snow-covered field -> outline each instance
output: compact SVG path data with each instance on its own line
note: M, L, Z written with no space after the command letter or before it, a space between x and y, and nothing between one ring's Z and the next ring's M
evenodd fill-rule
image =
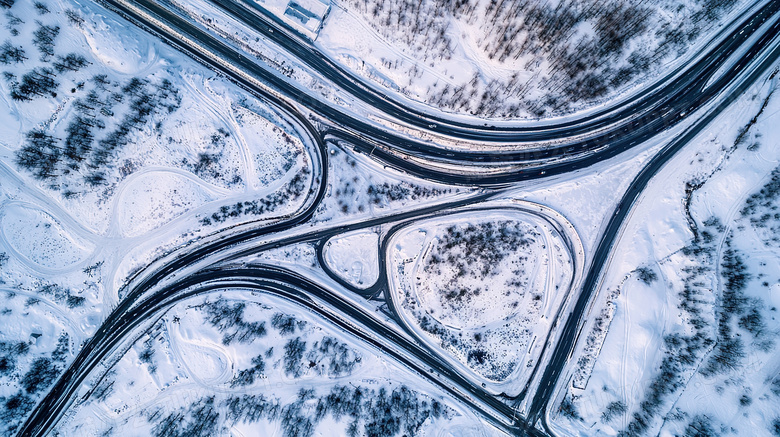
M582 109L612 98L662 74L686 59L686 55L708 41L722 23L729 21L729 13L751 6L750 2L665 1L621 2L523 0L450 2L438 0L415 0L369 1L336 0L316 42L320 49L354 72L395 94L451 113L496 118L547 117Z
M69 363L144 274L206 243L231 242L162 280L167 284L205 266L284 269L321 285L354 307L354 311L409 341L523 414L579 290L587 264L626 187L656 151L686 129L686 122L619 156L567 174L494 189L446 185L409 176L328 137L313 139L301 124L326 131L316 116L295 120L93 2L74 0L31 2L0 0L0 71L0 307L0 435L11 435ZM625 224L548 413L547 425L559 435L780 435L780 366L776 343L780 325L780 152L775 141L780 103L775 75L752 89L675 157L647 187ZM244 285L180 301L137 329L88 376L54 432L67 436L340 435L499 435L481 416L449 395L451 382L432 371L413 372L388 356L395 343L372 345L351 334L363 325L312 297L309 309L267 292L245 290ZM499 2L266 0L259 3L305 35L333 59L413 105L427 105L463 116L509 119L552 116L589 107L628 93L682 62L750 3L745 1L615 2L523 0ZM173 2L188 18L303 87L357 115L367 110L206 1ZM294 217L300 210L312 212L305 222L239 243L224 238ZM318 310L344 319L341 326L316 314ZM308 211L321 187L325 198Z
M339 275L345 281L359 288L367 288L374 284L379 276L379 235L374 232L359 231L355 233L347 234L332 239L327 242L324 251L325 260L332 271Z
M401 208L450 201L457 196L466 195L475 191L469 187L454 187L411 177L400 172L384 167L381 163L353 151L347 143L342 146L330 143L328 156L329 174L333 175L328 185L328 195L317 209L316 220L320 222L334 221L348 217L352 219L375 217L388 214Z
M66 1L46 4L47 12L29 2L17 2L0 17L8 45L21 56L0 65L6 74L0 88L0 140L0 286L7 297L0 336L5 356L10 357L18 341L28 345L18 358L5 362L1 377L4 402L19 394L19 410L1 420L4 434L16 425L116 303L118 290L128 273L140 268L169 248L226 226L296 211L304 202L312 176L309 140L271 107L93 3L84 4ZM36 360L54 351L62 332L71 342L45 376L45 382L28 390L19 385L26 375L34 375ZM286 194L284 202L239 216L220 214L226 205L278 197ZM55 82L45 93L24 81L27 76L33 79L48 75Z
M474 379L496 391L511 394L521 389L539 358L540 352L560 308L566 300L571 287L576 287L575 275L578 253L572 254L567 241L578 240L578 236L563 236L546 211L531 203L510 207L498 205L491 209L478 209L416 222L398 231L388 242L387 267L394 304L407 325L431 346L471 374Z
M560 434L691 435L776 435L779 422L776 341L780 326L776 313L780 286L780 256L777 250L777 170L780 158L775 140L779 106L773 78L741 98L657 175L634 208L611 260L578 353L572 363L570 378L551 413L551 422Z
M369 430L393 429L394 424L384 422L387 412L377 404L384 396L393 409L414 406L397 425L406 433L455 436L492 435L495 431L479 424L474 416L441 394L434 388L345 333L331 328L319 318L284 300L255 292L235 290L192 299L175 306L124 355L98 386L95 394L85 403L76 407L58 430L67 435L97 436L109 430L117 435L208 435L300 435L291 430L325 436L344 436L353 425L361 435Z

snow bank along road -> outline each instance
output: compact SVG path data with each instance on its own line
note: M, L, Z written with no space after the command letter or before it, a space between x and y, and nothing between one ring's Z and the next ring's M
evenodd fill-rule
M284 97L257 84L252 76L273 84L280 79L178 17L169 17L204 39L195 46L187 46L157 21L160 16L144 23L138 9L125 9L127 4L111 0L111 4L137 22L241 84L249 91L274 102L311 136L318 159L319 185L314 187L305 207L294 216L263 223L238 231L223 232L183 248L154 263L131 281L122 301L36 407L18 435L44 435L56 425L90 373L156 316L177 301L195 294L228 287L251 288L279 294L310 308L353 334L378 347L483 415L487 420L511 433L543 434L533 426L539 419L544 425L544 414L576 339L581 319L610 253L611 247L633 202L656 172L681 148L707 125L733 99L725 97L675 141L664 148L635 179L611 219L586 272L583 289L566 321L539 383L540 389L534 394L527 418L518 418L514 408L474 385L407 335L401 335L313 281L282 270L265 267L227 268L223 263L260 250L303 241L315 241L353 230L420 217L442 210L482 202L501 190L495 188L457 202L409 211L358 223L335 225L314 231L306 225L324 197L327 185L327 167L324 137L328 135L362 146L355 138L364 136L363 144L374 142L403 147L409 144L406 140L355 119L366 131L356 130L354 137L340 136L335 122L326 123L326 128L320 131ZM718 95L706 92L719 83L730 90L730 97L737 96L774 64L779 52L776 40L778 2L770 2L745 23L746 33L765 30L744 53L740 60L725 70L732 72L704 89L695 85L699 97L685 104L701 107ZM500 184L542 176L537 172L520 172L513 169L498 173L447 174L426 169L424 165L400 158L391 162L403 170L446 182ZM615 153L595 152L581 163L549 164L542 162L539 168L556 165L558 174L597 162ZM350 121L349 117L312 98L299 96L300 104L312 103L323 118L336 114L338 122ZM223 63L218 63L201 48L206 42L209 47L222 47ZM648 139L669 124L663 123L654 130L647 123L641 130ZM266 241L281 232L294 234L274 241ZM615 135L631 138L631 134L616 127ZM686 109L667 120L683 119ZM143 2L147 7L165 12L154 4ZM193 274L185 274L193 265L198 267ZM243 71L230 70L230 63Z
M676 125L714 100L735 83L740 74L750 70L775 45L780 28L777 17L780 12L780 0L770 0L730 25L715 44L681 71L676 70L627 102L576 121L540 127L485 127L484 123L460 126L456 121L433 123L411 107L387 100L375 90L330 61L311 46L271 20L260 26L258 12L236 3L219 2L226 8L292 53L299 56L320 74L401 124L410 127L418 126L418 133L438 134L458 140L474 140L467 149L443 147L396 132L367 120L366 115L352 113L300 88L273 68L248 57L202 28L151 0L99 0L104 4L196 58L245 86L272 99L286 99L308 109L323 126L323 134L352 145L358 150L412 174L448 183L494 185L563 173L586 167L636 146L663 130Z

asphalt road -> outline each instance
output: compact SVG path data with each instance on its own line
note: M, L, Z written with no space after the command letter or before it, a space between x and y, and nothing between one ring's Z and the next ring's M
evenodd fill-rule
M100 0L110 7L185 52L257 93L278 101L280 96L249 83L235 69L264 82L288 99L306 108L319 116L326 135L351 144L358 150L408 173L450 184L496 185L564 173L591 165L618 154L681 122L691 113L712 101L774 40L780 28L776 25L768 29L754 41L750 40L766 21L772 19L780 10L780 0L772 0L741 23L708 53L686 70L639 99L635 106L627 105L609 116L609 121L587 119L552 130L502 133L497 130L477 130L480 143L501 142L503 147L485 149L479 146L468 150L455 150L399 134L371 123L297 87L277 71L261 62L246 56L198 26L151 0L127 1L155 19L157 23L128 8L123 0ZM389 102L372 94L366 85L356 97L383 110L390 110ZM467 133L443 126L435 128L436 133L462 140L468 139ZM253 11L245 9L239 17L251 23L258 15ZM306 48L290 38L285 45L299 53ZM182 45L179 41L181 34L198 43L197 47ZM320 73L333 76L335 80L344 75L332 67ZM304 59L313 64L318 58L323 64L326 58L310 53ZM359 86L352 78L346 77L338 82L343 86ZM265 29L267 35L283 34L284 28ZM413 108L406 108L395 115L414 114ZM173 34L158 23L164 23L180 34ZM546 141L542 146L529 145L528 141ZM223 3L227 6L239 7L234 3ZM485 172L485 166L491 166L491 172ZM740 52L738 59L731 58Z
M775 65L780 51L780 47L775 47L773 55L769 56L746 77L742 81L741 85L732 92L731 98L726 99L699 120L674 141L664 147L642 170L632 182L613 213L605 230L599 241L577 302L563 329L563 333L542 376L540 388L534 396L527 419L530 423L534 423L540 419L552 398L553 392L567 362L573 351L586 310L591 298L599 287L601 278L605 271L613 248L625 220L628 216L634 203L644 190L650 181L674 155L699 134L732 103L735 98L741 95L766 72Z
M170 284L172 276L183 269L236 246L302 225L309 220L325 194L326 182L313 187L312 199L301 213L267 226L259 226L245 231L220 234L161 260L159 268L147 269L134 279L124 298L36 407L18 435L45 435L59 419L90 372L136 328L177 301L188 297L188 288L220 279L224 285L232 280L245 284L252 281L238 281L239 276L261 281L264 290L272 289L287 298L297 295L300 303L305 306L306 295L315 296L367 328L349 330L430 379L436 379L441 387L465 403L474 407L494 423L501 423L510 432L538 434L531 426L542 417L576 341L580 324L612 247L630 207L649 181L668 160L734 99L726 99L678 140L666 147L638 176L616 210L599 244L585 282L585 286L564 326L560 340L556 345L531 404L528 422L505 420L514 417L515 410L471 384L440 359L404 336L400 336L346 304L338 302L339 297L308 280L286 272L257 267L248 272L235 270L205 270ZM635 128L648 138L669 126L668 121L684 119L687 110L674 114L679 107L701 107L718 94L709 95L708 89L723 89L738 79L740 84L733 93L734 98L750 86L778 58L775 47L772 53L746 78L740 78L738 73L746 71L751 57L745 56L726 70L726 74L690 100L687 94L673 94L686 103L672 102L675 108L658 126L651 121ZM241 76L216 64L190 47L179 48L225 74L253 93L274 102L308 132L316 142L321 166L319 180L327 181L326 148L322 133L287 100L259 88ZM536 172L508 172L487 177L440 174L388 152L390 157L381 158L410 173L418 172L428 178L458 183L480 182L501 185L518 180L543 176ZM357 129L349 135L338 136L339 130L325 129L327 134L352 144L359 149L376 156L381 153L376 144L402 149L409 144L398 137L361 122L358 127L371 127L363 131ZM207 34L190 29L201 44L222 50L226 60L262 78L270 74L240 54L231 51ZM570 160L553 170L561 173L590 165L635 145L621 140L622 146L610 146L582 161ZM271 244L285 244L305 238L319 239L355 228L373 226L399 217L386 217L352 225L341 225L320 233L309 233ZM778 24L750 45L746 52L754 57L774 41ZM301 95L297 100L302 105L309 103L324 117L344 114L323 109L329 107ZM146 22L145 27L177 46L175 35L166 35L154 22ZM762 19L774 16L778 2L771 2L772 9L763 9ZM637 141L643 136L632 136L630 127L626 132L619 130L614 134ZM523 154L521 161L546 158ZM422 210L407 213L409 218L422 216ZM331 124L343 126L346 119L337 118ZM748 22L745 34L758 28ZM137 22L141 19L131 12L124 12ZM257 253L256 245L243 251ZM434 368L435 377L423 367ZM554 164L543 164L540 168L553 168ZM117 8L117 1L106 0ZM430 156L434 161L437 152L433 151ZM489 412L478 404L488 405ZM467 199L464 204L480 199ZM403 357L410 353L414 360ZM185 28L190 25L179 19ZM221 271L230 276L221 278ZM692 89L678 88L688 93Z
M703 80L714 73L713 67L719 67L731 53L742 45L754 30L753 26L759 23L777 7L769 3L766 8L738 18L743 23L717 43L703 48L703 57L694 63L684 63L653 83L643 87L641 91L629 99L593 112L585 117L578 117L559 122L547 123L543 121L528 123L499 122L471 117L471 122L456 119L434 109L423 111L416 107L387 94L382 88L358 76L319 50L307 36L302 35L282 20L264 9L260 3L241 0L209 0L216 6L277 45L329 81L367 105L406 124L422 130L437 132L456 138L485 142L517 143L557 139L590 133L640 117L647 111L674 99L675 93L688 88L702 87ZM696 55L687 55L693 60Z

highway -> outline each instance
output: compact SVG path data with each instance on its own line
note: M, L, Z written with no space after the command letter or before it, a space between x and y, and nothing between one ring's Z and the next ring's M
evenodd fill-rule
M683 76L638 97L648 102L634 102L616 110L623 116L601 125L613 112L589 121L593 130L589 140L559 147L575 147L575 157L554 162L548 160L563 151L452 151L427 143L412 140L366 122L308 95L192 24L151 1L104 0L109 7L244 87L247 91L275 105L301 129L313 144L314 185L304 207L296 214L214 234L162 257L134 276L120 294L124 297L38 404L18 432L19 436L45 436L59 421L88 377L154 318L179 301L195 295L232 287L257 290L283 297L313 311L401 363L479 413L487 421L514 435L544 435L534 427L539 420L546 430L546 413L577 340L582 322L622 226L635 200L666 162L774 65L780 53L776 39L778 1L772 1L742 22L742 33L731 33L704 58L709 60L679 74ZM263 250L303 242L321 242L340 233L392 223L405 224L487 201L514 182L570 172L610 158L683 121L711 102L716 106L691 125L680 137L663 148L637 176L609 220L585 275L583 287L567 317L548 361L542 372L526 418L518 418L516 409L470 382L443 359L413 339L408 331L403 335L350 304L348 299L294 272L261 265L238 267L230 265ZM452 202L394 213L368 220L313 229L307 225L325 196L328 184L327 141L344 143L405 172L445 183L491 186ZM488 130L487 139L517 135L552 135L553 128L481 128L442 123L442 134L456 136L471 129ZM476 168L492 162L512 165L505 170L452 171L430 163L455 162ZM555 128L559 132L578 132L580 123ZM726 62L738 47L743 55L731 66ZM143 6L155 19L126 6L130 3ZM771 16L772 21L757 38L749 39ZM305 107L321 117L314 122L302 111ZM279 94L257 84L253 78L277 88ZM374 294L387 284L386 278L369 290ZM184 45L181 35L198 42L196 46ZM635 117L628 108L640 108L641 116ZM720 74L703 88L714 72ZM392 314L396 311L385 295ZM177 276L191 268L194 273ZM405 154L421 158L412 161ZM370 91L360 98L370 99Z
M753 30L752 26L762 23L777 6L770 4L754 13L738 17L740 24L727 27L697 54L687 55L689 59L701 58L693 62L685 62L652 83L643 86L639 93L615 105L609 105L586 116L560 122L520 122L489 120L472 117L470 122L458 120L432 108L428 111L422 111L417 107L387 94L382 88L358 76L319 50L308 37L299 33L281 19L268 12L257 2L241 0L209 0L213 4L275 44L329 81L370 107L378 110L405 124L421 130L437 132L456 138L483 142L520 143L562 138L591 133L634 118L641 118L646 112L658 107L669 111L668 103L677 91L685 89L689 96L694 96L693 88L702 86L702 81L714 73L711 67L721 65L730 54L745 42Z
M529 133L512 128L505 134L497 127L488 132L478 129L479 146L464 150L440 146L367 122L364 116L353 114L298 87L270 66L248 57L205 30L152 0L100 0L108 7L252 91L271 99L286 99L316 114L324 127L323 134L352 145L359 151L410 174L450 184L478 185L497 185L560 174L586 167L623 152L682 122L688 115L716 99L776 39L780 26L775 18L780 10L780 0L771 0L755 12L729 27L730 31L722 40L688 69L642 96L636 106L626 106L608 117L610 122L582 120L574 125L567 124L553 130L530 128ZM468 134L442 124L436 128L438 134L461 140L468 140ZM388 110L385 99L375 99L369 91L357 94L360 99ZM250 22L258 14L247 10L238 17ZM265 31L269 35L284 34L284 28L271 28ZM354 78L345 78L340 82L342 86L355 85ZM301 42L289 40L286 45L293 50ZM311 63L323 57L311 54L306 58ZM267 86L259 87L247 77L255 78ZM399 114L414 114L413 108L407 108ZM333 69L319 73L339 76ZM182 37L197 44L181 44ZM500 142L500 147L485 147L493 142ZM428 126L426 119L416 123ZM544 142L536 146L531 142Z
M88 375L114 353L122 350L122 344L133 337L133 332L155 320L176 303L199 294L228 289L243 289L256 290L276 295L294 302L324 318L331 323L395 359L400 363L417 373L434 381L444 376L450 382L438 383L443 390L463 403L469 406L499 427L512 434L519 428L512 421L512 409L489 395L473 400L471 392L477 389L461 390L461 386L469 389L470 383L457 373L452 371L438 359L429 356L413 341L375 320L373 316L355 308L349 301L301 276L272 266L254 265L243 268L230 268L207 270L186 277L150 295L133 306L120 312L113 312L98 331L82 350L89 352L76 370L70 366L61 378L67 378L80 385ZM43 435L43 427L26 427L19 435ZM58 394L57 398L64 402L69 397ZM495 420L495 416L508 418L502 421ZM387 342L391 342L396 348L387 348ZM496 410L487 413L486 409ZM56 388L49 393L56 393ZM41 425L49 425L43 421Z
M542 389L535 394L527 418L531 424L544 417L544 412L551 400L555 386L559 381L565 366L573 351L588 304L600 285L600 279L604 273L615 242L634 203L650 181L674 155L699 134L732 103L734 99L726 99L705 115L679 137L667 145L657 154L649 162L634 179L611 215L609 222L599 241L577 302L563 329L563 334L556 346L551 359L543 374L542 381ZM735 90L733 96L738 96L745 92L747 88L773 67L776 67L777 55L767 57L748 77L743 78L742 85ZM774 51L780 53L780 47L775 47ZM777 69L771 75L777 74Z

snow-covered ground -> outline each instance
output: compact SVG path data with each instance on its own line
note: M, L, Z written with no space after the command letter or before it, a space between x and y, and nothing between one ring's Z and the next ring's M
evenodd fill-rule
M721 24L729 21L729 13L750 6L750 2L663 1L639 2L513 1L493 2L485 1L451 2L436 0L354 1L336 0L317 40L318 47L350 70L395 94L451 113L500 119L541 117L571 112L608 100L670 70L684 60L686 55L707 42Z
M153 247L144 247L145 255L133 255L128 271L146 263L153 252L180 242L183 234L189 239L223 226L254 220L272 213L288 213L299 207L306 198L301 193L311 177L308 140L273 110L199 65L93 5L73 9L77 22L66 17L70 4L62 4L36 19L26 19L15 27L19 34L9 41L23 49L28 59L4 67L20 77L32 68L49 68L47 62L40 61L28 35L37 32L38 21L60 28L54 41L55 53L74 52L90 63L78 71L63 73L57 96L38 96L29 101L10 99L10 83L0 84L4 104L0 156L4 179L2 188L9 198L2 210L3 241L13 253L47 269L74 266L97 247L120 254L154 241ZM84 123L83 105L100 106L93 102L112 92L110 99L122 99L119 85L125 86L135 77L150 83L169 80L178 97L175 106L132 132L126 144L114 152L101 172L104 181L94 184L84 183L93 170L78 159L71 164L62 158L51 174L39 179L17 166L20 150L29 144L28 132L41 128L54 137L70 141L72 127ZM93 131L96 147L124 108L104 106L92 124L107 126ZM244 214L222 213L226 205L281 197L286 201L272 208L245 208ZM16 4L10 14L37 17L31 4ZM297 177L301 179L294 186L288 184ZM95 158L86 153L85 162Z
M543 208L531 203L517 203L511 206L498 204L489 209L478 209L416 222L398 231L388 242L387 267L394 304L406 324L440 354L451 357L451 361L478 382L496 392L515 393L522 389L537 361L552 325L569 295L570 288L578 286L575 272L581 270L581 245L573 249L567 241L580 241L577 235L562 236L559 231L565 226Z
M235 244L220 254L242 253L230 261L247 269L258 263L289 269L319 283L398 334L422 343L473 382L494 394L516 395L527 383L532 394L531 370L544 367L543 345L553 344L579 287L585 265L626 186L663 143L679 135L683 126L660 133L652 142L587 169L494 191L491 201L435 212L436 207L467 200L488 191L428 182L394 171L342 144L327 143L324 157L297 122L94 3L65 0L50 3L16 2L0 20L7 33L0 54L0 276L0 434L10 434L119 301L128 280L145 267L162 265L176 249L222 238L216 231L237 232L283 219L306 207L320 183L327 193L308 224L257 239L268 246L299 233L309 234L294 244L261 251ZM550 416L549 425L561 435L685 434L697 429L745 435L777 434L780 423L780 363L776 356L780 294L780 170L775 128L780 102L773 80L753 89L678 156L651 183L624 228ZM74 403L58 426L60 435L362 435L495 435L499 432L440 390L433 380L414 373L307 310L266 294L235 289L187 299L169 310L89 376L80 394L95 385L91 395ZM410 101L462 114L540 116L602 102L651 79L641 74L570 106L547 100L562 83L548 52L532 50L535 29L523 28L512 40L513 55L490 55L497 41L489 33L559 4L554 21L584 2L502 2L490 22L487 2L445 4L430 0L404 5L422 8L415 20L432 24L418 32L387 32L394 20L408 20L392 10L399 2L376 3L267 0L262 5L290 20L336 60ZM747 2L736 2L719 18L686 23L703 5L700 1L607 3L566 31L571 42L603 41L602 15L620 21L648 13L646 22L603 62L617 70L654 53L675 25L688 39L683 48L695 51ZM209 2L191 1L190 18L304 87L358 114L364 110L248 29L217 13ZM333 236L336 229L355 229L365 220L426 209L423 220L388 222ZM687 55L660 50L651 74L662 74ZM367 298L338 284L370 289L386 272L391 290ZM458 86L469 92L464 104L454 101ZM320 181L319 160L328 167L329 179ZM373 6L390 21L372 21ZM507 5L523 6L523 12L508 16ZM301 8L312 12L311 21L300 21Z
M359 231L354 233L343 235L329 240L324 247L324 256L329 268L347 282L359 288L367 288L374 284L379 277L379 234L369 231Z
M317 209L315 220L319 222L335 221L346 218L354 219L374 217L388 214L403 208L440 203L471 194L476 190L469 187L455 187L411 177L400 172L387 168L380 163L360 153L356 153L346 144L341 147L330 142L328 160L330 179L328 183L327 196Z
M10 346L22 342L30 348L5 365L1 376L4 402L20 393L19 410L2 420L5 433L18 422L87 338L91 336L118 299L117 291L129 274L171 248L221 228L294 211L304 205L313 176L310 139L273 108L247 94L234 85L95 4L65 1L47 4L48 13L29 2L18 2L1 17L9 46L20 50L22 58L1 65L6 74L0 86L0 144L0 286L6 294L0 340ZM37 368L33 364L55 350L61 332L67 334L70 345L59 357L42 386L27 390L19 383ZM56 85L50 92L38 93L22 87L26 75L39 73L53 77ZM272 206L239 215L221 214L226 205L283 198ZM146 102L153 102L148 116L131 117ZM42 149L32 141L31 131L48 142ZM52 38L50 49L42 45L42 29ZM27 168L20 166L20 156L26 156Z
M654 178L631 212L611 259L569 375L549 421L560 434L574 435L613 434L688 435L696 429L708 436L725 432L737 435L776 435L778 422L778 390L773 390L778 368L776 342L780 327L777 311L780 263L776 239L776 184L780 154L774 141L780 102L774 93L776 79L762 83L737 101ZM751 197L755 208L746 208Z
M58 429L62 434L92 436L110 430L116 435L170 435L174 432L192 432L200 424L199 435L207 435L206 431L220 435L300 435L291 430L305 422L299 432L310 428L316 435L331 436L345 435L352 423L361 435L367 429L392 429L394 425L382 422L385 411L373 408L382 396L402 396L390 402L406 402L416 406L416 413L408 414L398 425L418 435L495 435L496 431L480 424L472 414L441 394L438 390L350 336L331 327L321 319L284 300L255 292L232 290L190 299L175 306L119 360L88 401L76 407ZM347 406L340 415L332 411L341 408L337 402L357 402L358 407ZM336 401L334 394L345 396Z

